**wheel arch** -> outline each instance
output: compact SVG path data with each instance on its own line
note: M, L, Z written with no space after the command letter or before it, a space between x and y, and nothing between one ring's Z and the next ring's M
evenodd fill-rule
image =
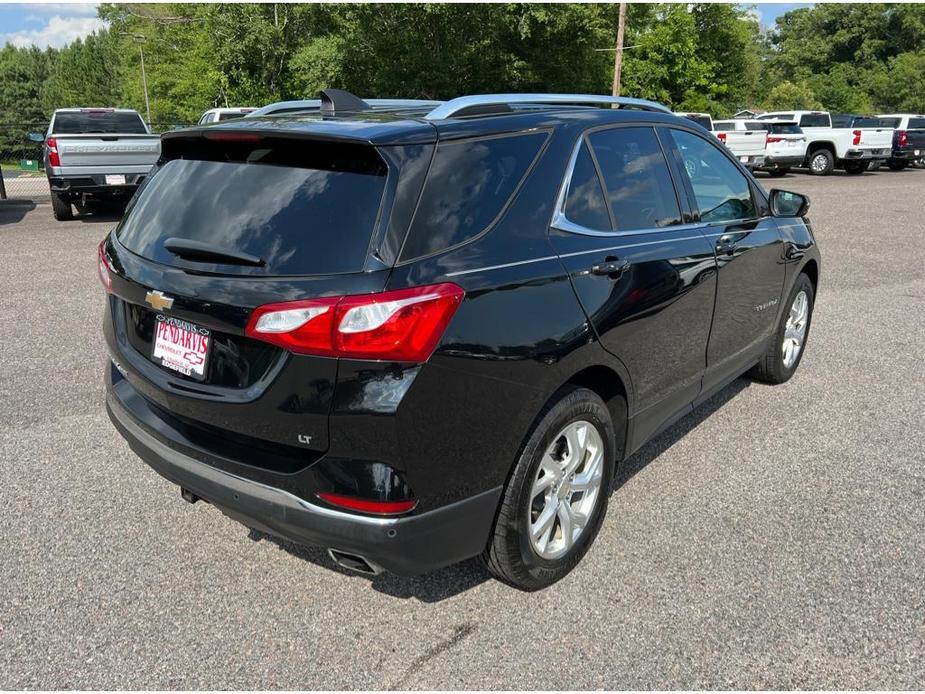
M608 408L613 422L616 439L616 452L618 461L623 459L626 449L629 418L629 394L623 379L616 371L605 365L593 365L585 368L575 373L557 389L570 385L586 388L597 394L604 401Z
M813 287L813 294L816 295L817 291L819 275L819 269L817 261L814 259L810 259L801 268L800 272L807 275Z

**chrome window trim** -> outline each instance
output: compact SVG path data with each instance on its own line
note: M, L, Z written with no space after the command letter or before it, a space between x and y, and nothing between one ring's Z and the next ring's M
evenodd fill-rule
M610 124L582 132L573 148L566 170L566 174L561 184L550 226L560 231L586 236L597 237L613 237L630 236L706 226L698 223L690 224L680 224L661 227L654 227L629 230L609 230L605 231L592 229L575 223L568 219L564 211L565 203L579 152L589 134L603 131L618 127L645 127L654 128L653 124L646 124L642 126L635 124L620 125L616 126ZM611 214L606 188L604 188L605 201L608 206L608 214ZM684 214L675 190L675 194L679 207L679 214ZM670 167L666 157L666 167Z

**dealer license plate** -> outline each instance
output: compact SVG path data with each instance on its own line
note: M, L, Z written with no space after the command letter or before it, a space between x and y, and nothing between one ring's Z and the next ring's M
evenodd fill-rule
M741 163L748 163L749 159L749 157L747 156L740 156L739 158Z
M185 321L158 313L156 319L153 355L151 359L162 366L198 380L204 380L211 339L210 330Z
M126 185L126 179L125 175L105 175L105 181L107 185Z

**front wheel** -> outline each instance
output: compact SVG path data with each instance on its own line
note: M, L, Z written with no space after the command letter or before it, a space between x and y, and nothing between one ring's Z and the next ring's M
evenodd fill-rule
M773 384L784 383L792 377L798 367L803 355L809 332L814 304L814 292L812 283L805 273L800 273L788 299L788 309L783 312L776 331L770 340L766 353L762 359L752 370L749 375L758 380Z
M490 572L503 581L522 590L537 590L560 580L578 564L597 535L605 514L615 461L615 438L614 427L607 405L591 390L575 387L564 391L540 414L539 421L529 436L505 489L492 537L483 558Z

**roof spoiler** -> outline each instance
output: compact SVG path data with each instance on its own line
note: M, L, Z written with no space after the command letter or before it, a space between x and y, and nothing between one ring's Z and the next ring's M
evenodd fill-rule
M340 112L356 112L370 110L371 106L366 102L347 91L336 89L326 89L320 91L321 105L320 109L323 116L333 116Z

